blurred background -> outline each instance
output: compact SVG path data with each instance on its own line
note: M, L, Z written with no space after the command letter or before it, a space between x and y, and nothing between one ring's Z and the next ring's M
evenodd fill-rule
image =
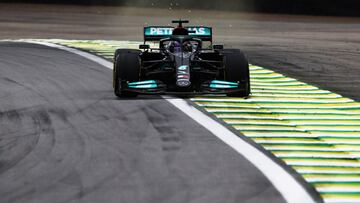
M273 13L317 15L351 16L360 16L360 0L220 0L172 0L75 0L2 0L0 2L15 3L34 3L67 4L90 5L126 6L147 7L163 8L176 9L176 8L183 9L199 9L222 10L256 12Z

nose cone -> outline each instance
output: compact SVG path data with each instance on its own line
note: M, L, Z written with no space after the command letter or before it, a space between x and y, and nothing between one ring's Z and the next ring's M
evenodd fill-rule
M188 65L181 65L177 67L177 78L176 85L180 87L187 87L191 85L190 78L190 70Z

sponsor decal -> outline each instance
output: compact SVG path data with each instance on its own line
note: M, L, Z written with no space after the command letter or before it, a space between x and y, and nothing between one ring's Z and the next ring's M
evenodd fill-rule
M187 87L191 85L190 81L186 80L181 80L176 82L179 87Z
M145 30L145 35L148 36L163 36L172 35L173 29L175 28L169 27L146 27ZM205 27L188 27L187 29L193 32L189 34L191 35L206 36L211 36L211 28Z
M152 27L153 28L150 28L148 36L149 35L171 35L173 30L173 28L156 28Z
M177 78L180 79L189 79L189 76L187 75L178 75Z
M210 35L210 30L207 29L203 27L198 27L200 28L188 28L189 32L190 31L196 32L195 33L191 33L191 35Z
M180 70L187 70L187 66L181 66L177 69Z

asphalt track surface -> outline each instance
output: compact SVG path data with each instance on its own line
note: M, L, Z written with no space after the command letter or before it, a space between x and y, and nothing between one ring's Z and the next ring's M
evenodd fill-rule
M109 85L110 71L85 59L66 52L37 45L13 43L1 43L0 74L1 121L0 158L0 193L2 202L72 202L267 202L282 202L282 198L261 173L238 154L159 97L142 97L136 100L115 100ZM271 68L304 81L358 100L360 99L359 88L359 27L358 19L351 19L240 15L232 13L215 14L202 11L195 15L193 11L188 14L191 21L216 27L219 31L215 39L229 46L243 48L252 63ZM132 9L114 10L110 8L96 7L85 9L73 7L57 12L57 8L1 5L0 14L0 38L48 38L141 40L140 27L147 24L167 24L174 15L164 12L144 21L144 16L159 12L155 10L138 11L135 15Z

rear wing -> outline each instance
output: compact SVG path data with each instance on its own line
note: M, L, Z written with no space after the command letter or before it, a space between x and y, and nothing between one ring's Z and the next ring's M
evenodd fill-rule
M164 38L171 36L173 31L174 27L166 26L150 26L148 27L144 27L144 41L158 41ZM212 42L212 28L210 27L196 26L186 26L185 28L189 30L189 35L191 36L195 36L203 41L208 41Z

